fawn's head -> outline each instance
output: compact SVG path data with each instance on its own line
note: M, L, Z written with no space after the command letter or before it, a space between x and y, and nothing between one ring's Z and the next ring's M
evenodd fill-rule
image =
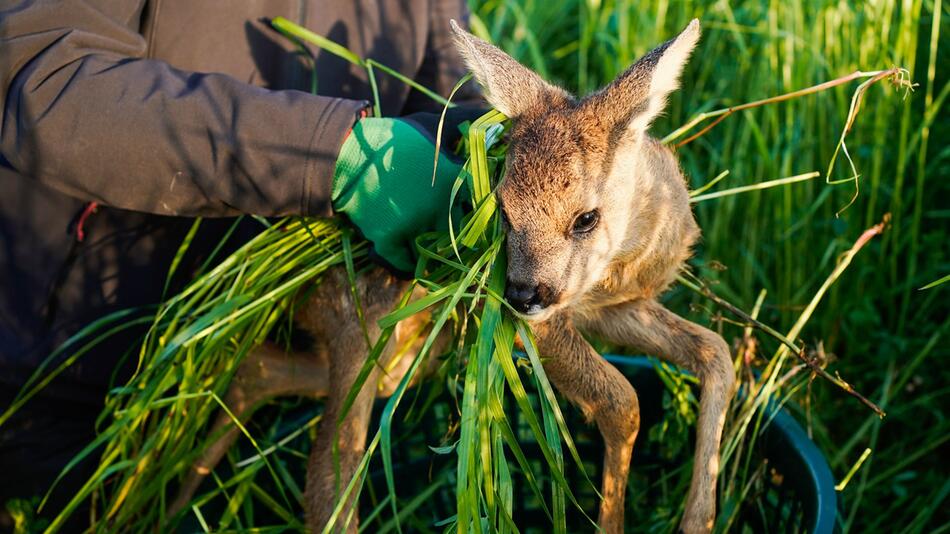
M665 105L667 95L677 87L679 75L699 37L699 22L694 19L680 35L649 52L602 90L580 100L545 81L499 49L460 29L453 21L457 47L485 93L490 104L513 120L505 176L496 193L506 223L508 258L506 300L529 320L544 320L557 310L574 304L602 278L611 262L628 249L637 232L649 232L653 229L636 228L630 198L637 194L637 175L652 172L646 130Z

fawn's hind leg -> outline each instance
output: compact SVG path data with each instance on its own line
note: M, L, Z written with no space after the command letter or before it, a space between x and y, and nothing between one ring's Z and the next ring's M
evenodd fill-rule
M583 329L602 336L608 341L637 349L670 361L694 373L701 381L701 394L693 472L685 510L679 529L688 534L710 532L714 524L716 512L716 488L719 469L719 448L726 415L735 383L735 375L728 345L718 334L674 314L653 300L638 300L598 310L596 317L584 319Z
M329 387L329 364L320 352L308 353L288 353L272 343L267 342L253 349L242 362L231 383L223 402L242 424L248 420L259 405L270 398L288 395L299 395L314 398L326 397ZM168 509L168 516L173 517L186 507L204 479L215 467L240 434L240 430L229 414L222 410L218 415L209 434L214 435L224 430L218 439L207 448L191 468L179 488L177 496Z
M596 352L574 327L570 318L562 314L540 324L533 325L545 372L555 387L571 402L579 407L588 419L595 422L604 440L605 448L602 488L603 499L600 506L598 523L606 534L623 533L625 494L633 446L639 429L640 413L637 395L630 383L619 371Z
M348 411L343 413L345 402L360 373L369 353L370 345L375 343L381 332L377 324L378 319L393 309L408 285L393 278L381 270L377 269L361 276L356 283L365 319L366 335L359 321L346 275L338 269L330 274L297 316L305 328L317 338L325 340L329 362L329 393L325 402L324 415L309 459L305 497L305 508L308 528L315 532L322 531L332 517L333 511L354 475L365 451L366 438L373 401L376 396L380 365L373 368ZM357 532L356 491L352 491L334 522L333 532ZM395 343L391 339L379 360L385 362L390 360ZM338 453L334 455L334 442Z
M269 342L253 349L240 365L223 402L241 423L246 422L260 404L274 397L295 395L313 398L329 398L323 421L320 434L325 440L316 444L310 460L309 480L321 480L321 474L333 469L333 464L319 461L321 454L330 459L333 444L330 438L340 406L367 355L366 343L348 295L349 283L343 271L328 273L328 279L318 286L311 298L298 310L297 321L313 343L306 351L287 352L281 347ZM389 346L380 357L381 366L389 370L383 377L377 371L368 379L344 429L347 436L355 436L354 440L346 442L361 452L347 456L361 456L365 438L369 405L374 397L391 395L421 347L429 320L427 311L401 321L393 334L393 347L398 347L401 355L398 361L391 360L393 350ZM205 450L186 475L173 502L166 514L172 518L185 508L204 479L215 467L240 435L240 431L229 414L221 410L212 427L211 434L221 433L220 437ZM405 289L405 285L380 272L365 274L359 284L362 303L367 306L365 320L372 339L378 336L377 319L392 308ZM307 513L312 524L322 525L332 512L333 483L308 482ZM443 335L432 348L437 355L444 347L447 340ZM333 354L335 365L332 375L329 354ZM425 292L418 289L413 297L417 298ZM438 362L433 357L429 362L431 368ZM341 443L349 439L340 436ZM372 288L374 295L366 295Z

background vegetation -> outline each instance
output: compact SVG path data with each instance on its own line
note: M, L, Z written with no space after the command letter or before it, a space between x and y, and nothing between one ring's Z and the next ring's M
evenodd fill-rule
M913 94L884 82L871 85L848 135L847 152L836 153L837 140L848 126L856 81L816 94L736 113L699 138L677 137L679 157L695 191L722 177L714 192L817 171L821 177L755 192L709 197L695 207L705 237L691 265L716 293L808 347L808 353L889 412L885 420L825 380L808 383L805 370L769 336L754 337L690 287L695 277L670 292L668 306L697 322L711 325L734 343L744 384L758 394L736 402L727 427L719 529L723 530L757 474L749 471L745 425L772 391L783 397L824 451L843 489L840 527L849 532L941 532L950 530L947 501L950 477L942 456L950 431L943 409L947 402L946 339L950 322L950 283L919 290L950 273L947 117L941 111L948 93L943 22L949 19L941 0L880 0L872 2L625 2L602 0L472 0L472 28L548 78L582 95L604 85L654 45L676 34L694 16L703 20L704 36L665 117L652 128L660 138L699 114L805 88L852 73L904 67L918 87ZM153 524L165 508L165 494L200 451L202 424L214 412L242 353L280 319L285 302L261 297L278 293L289 299L295 289L330 265L348 264L363 254L331 222L296 222L261 235L248 260L229 259L170 301L147 343L138 384L115 388L103 417L101 434L83 455L103 453L98 470L70 506L92 494L100 530ZM250 440L228 457L229 467L213 474L217 489L197 499L191 518L193 529L239 528L277 519L276 530L300 527L294 503L299 503L304 459L319 415L312 402L286 399L269 405L242 430ZM500 401L505 380L520 405L529 403L509 353L494 359L489 334L477 342L467 360L463 405L484 415ZM679 515L675 504L684 492L688 464L681 465L678 486L641 470L632 474L639 492L630 499L639 530L672 530ZM476 458L473 433L490 433L491 469L497 469L501 498L512 500L509 462L495 426L516 412L506 409L504 417L461 418L458 442L430 450L453 461ZM671 418L639 443L684 454L694 399L681 378L661 371L669 389L663 403ZM413 523L412 512L452 482L442 475L431 477L425 490L395 500L368 492L375 510L364 518L364 529L394 529L384 510L389 507L415 529L432 530L430 518ZM445 266L442 278L465 277L431 293L454 296L438 312L444 321L481 271L486 278L501 238L496 230L489 251L468 251L460 274ZM456 486L459 529L485 514L480 497L495 477L470 460ZM536 355L527 350L544 394L543 423L530 433L561 464L567 459L558 435L566 436ZM478 322L495 325L510 345L515 326L501 319L501 303L489 297ZM865 229L886 218L891 225L855 256L846 254ZM412 417L388 420L382 417L383 468L390 424L410 433L424 424ZM554 517L565 515L565 494L580 488L563 483L552 487ZM852 262L813 311L831 272ZM476 367L478 383L490 381L489 395L474 396ZM231 297L246 281L260 292ZM487 199L489 174L484 168L478 180ZM450 256L447 236L432 246ZM489 503L489 517L504 515ZM454 413L440 415L440 429Z
M800 337L812 347L822 344L830 367L889 413L885 420L821 380L797 392L790 404L825 453L837 478L842 479L868 447L872 452L843 492L843 528L855 532L947 532L950 484L945 452L950 430L945 411L950 398L947 339L950 322L950 284L918 290L950 272L950 196L947 100L947 8L940 0L691 2L587 0L473 1L474 27L541 74L583 95L607 82L653 45L675 35L693 16L701 18L705 34L684 76L683 89L673 96L668 116L652 128L660 137L700 112L748 102L813 85L854 72L905 66L918 87L910 95L878 83L866 93L863 107L846 144L860 177L855 181L829 185L822 179L701 203L696 212L705 237L693 263L702 276L715 280L714 290L748 311L762 289L768 292L759 318L769 324L789 326L835 265L836 260L864 230L891 212L891 225L883 236L872 240L828 293ZM736 114L678 152L691 185L697 188L728 169L723 188L815 171L825 172L844 124L855 83L823 93ZM694 305L693 321L715 322L714 310L693 293L678 288L671 297L671 307L683 311ZM839 160L830 180L845 180L852 176L847 162ZM724 335L738 337L740 329L726 327ZM847 207L858 186L860 193L854 203Z

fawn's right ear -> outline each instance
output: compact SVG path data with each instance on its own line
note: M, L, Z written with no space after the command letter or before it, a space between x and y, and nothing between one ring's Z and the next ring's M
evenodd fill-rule
M553 105L568 101L571 97L566 91L546 82L539 76L496 47L461 29L453 19L450 23L455 37L456 46L470 71L471 70L479 84L484 88L488 102L494 107L510 118L515 118L536 110L549 109Z

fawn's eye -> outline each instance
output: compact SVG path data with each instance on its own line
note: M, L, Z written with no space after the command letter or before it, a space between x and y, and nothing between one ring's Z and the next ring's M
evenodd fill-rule
M510 227L510 222L506 212L503 207L499 203L498 209L503 227L507 228Z
M592 210L581 214L575 219L571 230L573 234L586 234L593 230L599 222L599 214L597 210Z

